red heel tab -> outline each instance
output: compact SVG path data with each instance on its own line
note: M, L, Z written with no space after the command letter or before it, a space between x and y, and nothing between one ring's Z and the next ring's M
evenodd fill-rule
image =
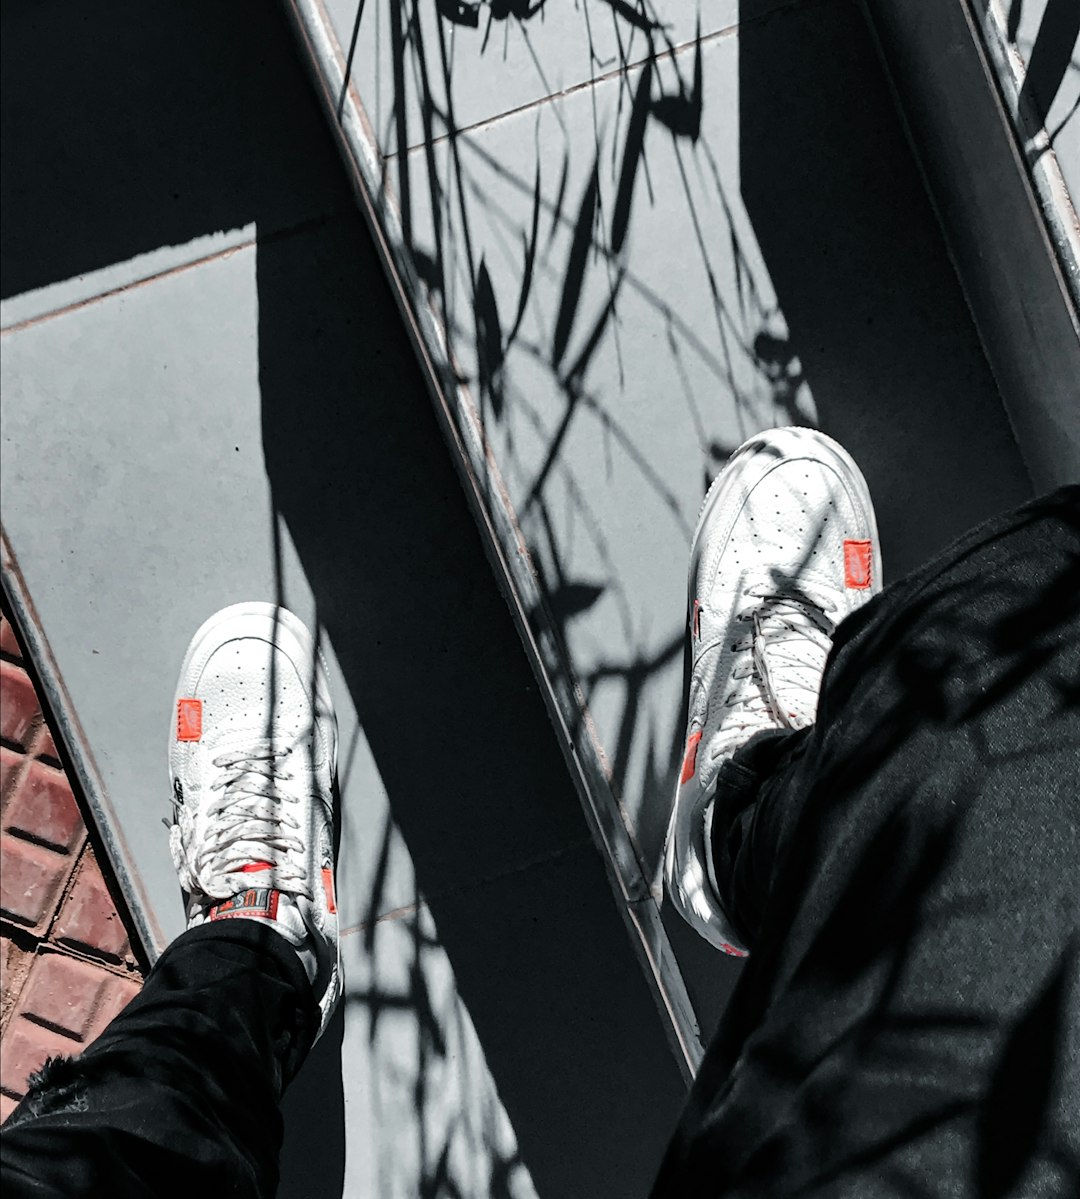
M696 768L696 760L698 747L702 737L702 731L698 730L690 735L688 739L680 779L680 784L684 784L692 778Z

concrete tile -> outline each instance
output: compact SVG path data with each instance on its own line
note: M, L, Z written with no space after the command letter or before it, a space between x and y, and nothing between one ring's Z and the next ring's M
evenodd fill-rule
M0 617L0 651L16 660L21 660L22 652L12 626L6 618Z
M345 62L353 46L351 80L362 101L383 154L392 154L561 95L648 58L717 34L778 7L784 0L724 0L720 3L690 5L664 0L642 6L640 17L632 16L635 6L535 3L498 6L467 3L438 5L328 0L326 7Z
M23 750L28 748L37 732L41 717L33 685L26 673L20 666L6 662L0 662L0 736Z
M74 858L26 841L6 833L0 834L0 913L40 936L51 920L56 902L74 866Z
M6 803L4 814L4 829L68 854L82 843L85 833L83 819L67 779L61 771L40 762L32 762L21 778L17 790Z
M161 904L174 932L183 927L179 896L160 821L167 810L168 783L164 753L174 675L190 635L207 613L200 585L206 570L243 575L236 547L249 543L268 553L265 491L260 503L255 339L254 248L223 261L123 294L5 338L5 435L8 447L23 447L4 474L4 502L16 555L29 573L38 553L52 558L55 585L43 583L39 611L112 795L128 797L135 817L121 827L143 874L160 879ZM194 562L177 553L189 544L193 509L207 553ZM235 512L227 498L233 485L246 491ZM265 575L254 585L263 592L273 589ZM70 623L66 637L60 630L65 609ZM155 511L146 508L143 495L154 497Z
M51 938L84 953L117 964L132 958L126 929L113 901L92 848L88 847L84 853L77 874L60 910Z
M429 904L439 939L453 965L456 988L466 1006L517 1139L519 1151L540 1196L579 1194L604 1199L647 1193L684 1100L685 1089L652 996L601 871L597 851L589 843L485 884L432 899Z
M273 499L312 594L342 682L339 699L350 698L360 730L355 769L376 771L425 895L459 886L578 840L585 834L584 822L543 708L436 426L411 349L367 237L356 222L276 242L259 251L260 373L264 457ZM383 816L373 804L355 808L365 816L343 862L380 854L386 836ZM343 763L355 735L348 726L341 735ZM346 785L362 792L370 787L359 779ZM346 795L346 825L353 818Z
M165 942L184 927L179 892L160 821L169 808L165 749L175 675L190 636L209 612L241 597L272 598L280 585L292 607L314 627L313 601L290 548L275 577L274 517L261 448L255 248L9 336L4 357L10 389L5 397L5 433L13 442L36 446L37 454L20 454L5 475L11 537L24 570L33 571L37 553L55 554L62 566L35 599L109 789L132 865L145 885ZM352 767L345 808L355 787L363 804L377 805L365 826L380 827L377 813L386 795L359 755ZM353 744L355 724L343 703L342 744ZM67 467L67 492L55 486L59 466ZM49 382L41 371L48 358L57 370ZM352 894L346 870L343 893Z
M20 1020L7 1029L3 1042L3 1051L0 1057L0 1093L17 1101L26 1093L29 1077L42 1068L48 1058L71 1053L73 1048L71 1040L49 1029Z
M197 238L178 246L166 246L96 270L86 272L0 301L0 329L12 331L21 326L84 304L104 295L117 293L201 261L254 243L256 235L255 223L248 223L234 229Z
M527 1199L536 1195L525 1163L520 1161L512 1127L484 1061L484 1054L466 1009L455 991L453 970L428 913L421 907L406 917L378 922L368 935L347 937L342 946L346 988L342 1060L349 1065L344 1077L344 1102L348 1131L343 1193L405 1198L435 1187L467 1195L482 1194L498 1178L505 1194ZM287 1147L283 1173L288 1174Z
M13 1018L29 1021L43 1026L81 1044L86 1040L111 976L95 965L58 953L42 953L36 959L23 990Z

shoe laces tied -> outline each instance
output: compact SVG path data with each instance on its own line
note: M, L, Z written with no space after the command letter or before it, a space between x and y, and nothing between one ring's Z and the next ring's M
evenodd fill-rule
M205 832L189 865L190 874L207 895L226 897L232 893L230 877L254 861L268 863L273 873L273 885L279 890L312 899L303 864L305 845L299 821L284 808L301 802L287 785L295 774L284 767L293 747L276 748L264 743L242 750L222 753L211 761L221 774L210 786L210 791L222 793L207 804ZM174 812L181 806L173 799Z
M737 655L730 676L734 684L723 702L727 709L711 757L728 753L756 732L781 728L799 729L811 724L815 718L821 677L831 645L835 624L827 613L827 595L803 581L780 590L772 579L747 586L743 595L752 602L741 607L735 619L751 627L729 647Z
M751 588L749 594L760 598L762 602L749 610L753 626L753 657L776 718L785 728L798 729L811 725L815 719L821 681L836 625L826 611L828 599L804 583L783 592L761 586Z

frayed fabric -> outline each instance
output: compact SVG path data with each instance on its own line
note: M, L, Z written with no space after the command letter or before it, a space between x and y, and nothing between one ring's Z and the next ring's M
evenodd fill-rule
M93 1066L85 1066L79 1056L58 1055L48 1058L39 1070L29 1076L27 1095L5 1125L5 1131L9 1131L31 1118L67 1112L86 1112L89 1108L88 1081L94 1074Z
M0 1131L0 1194L5 1199L59 1195L72 1199L107 1194L111 1199L167 1193L265 1197L276 1192L282 1125L279 1103L284 1089L303 1062L319 1024L319 1010L302 965L292 946L276 931L254 921L236 920L202 925L181 935L159 959L138 996L81 1056L51 1058L33 1077L28 1093Z

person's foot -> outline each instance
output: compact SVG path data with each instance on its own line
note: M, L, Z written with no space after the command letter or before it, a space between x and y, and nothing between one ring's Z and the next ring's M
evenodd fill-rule
M170 849L185 896L189 927L223 919L254 919L273 927L297 950L321 1008L321 1035L340 996L340 960L334 884L334 818L332 788L335 773L337 729L325 668L306 626L290 612L269 603L247 602L224 608L208 619L195 634L182 665L173 706L169 761L173 789Z
M748 440L733 454L707 493L691 545L688 602L688 718L682 763L665 845L665 882L676 908L698 933L728 954L743 956L748 952L720 905L709 845L712 800L720 765L759 731L803 728L814 722L822 676L836 626L881 589L881 562L875 518L866 482L850 456L835 441L811 429L785 428L766 431Z

